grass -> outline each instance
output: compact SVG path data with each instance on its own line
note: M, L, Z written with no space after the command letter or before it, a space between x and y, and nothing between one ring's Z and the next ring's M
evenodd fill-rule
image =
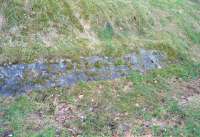
M163 50L170 54L171 48L175 49L175 53L180 48L184 50L184 47L190 48L192 44L199 44L199 26L198 22L199 18L196 14L199 10L199 7L195 5L195 2L182 0L176 1L148 1L150 2L142 1L138 2L125 0L125 1L118 0L108 1L91 1L85 0L78 2L70 1L57 1L37 0L29 2L17 0L11 1L3 1L0 10L2 15L7 19L0 37L2 53L0 63L2 64L6 63L25 62L29 63L37 60L40 58L47 58L47 61L50 61L52 57L57 58L78 58L82 56L97 55L119 56L120 55L132 52L137 48L146 47L152 47L160 50L159 42L167 48L163 48ZM79 33L83 33L84 37ZM174 55L169 55L173 58Z
M45 91L37 91L18 97L0 97L0 135L6 131L12 131L13 136L18 137L53 137L57 135L65 137L77 134L84 137L110 137L116 133L124 137L125 132L129 132L135 136L140 136L147 135L168 137L169 136L199 136L199 109L193 105L181 106L179 100L175 100L177 87L169 82L175 79L176 82L196 80L200 77L200 57L193 51L199 51L200 38L199 33L200 26L199 22L200 18L198 14L200 10L196 0L170 0L166 1L160 0L140 1L118 0L83 0L79 1L67 0L35 0L31 1L15 0L0 1L0 12L6 19L6 23L0 33L0 64L32 63L42 59L50 63L55 62L59 59L69 60L79 62L81 56L103 55L117 57L143 48L160 50L168 56L168 65L163 69L151 71L143 75L135 70L129 78L109 81L102 81L87 83L81 83L70 88L55 88ZM95 67L101 67L102 63L96 63ZM124 63L120 60L118 60L115 65Z
M110 136L114 133L117 132L123 136L124 132L123 125L130 125L132 134L140 136L146 133L143 130L150 132L154 136L176 136L181 134L184 136L199 136L198 130L199 126L198 118L199 112L193 105L186 108L179 105L177 101L170 95L174 94L173 87L169 82L172 77L174 77L188 81L198 78L200 74L199 65L187 64L180 65L172 65L165 69L152 71L144 76L137 72L133 72L130 78L104 82L81 83L78 85L68 89L53 89L41 92L33 92L27 95L10 99L5 99L1 100L2 110L5 114L2 120L7 123L10 127L3 127L2 131L8 128L13 130L15 136L55 136L55 134L60 134L64 136L70 135L73 128L76 134L80 132L81 136ZM68 114L78 118L77 119L65 120L63 124L55 120L58 112L58 106L66 102L71 107L72 113ZM40 119L44 124L40 126L32 121L37 119ZM32 115L38 113L43 116L30 120ZM146 128L142 125L149 121L149 128ZM171 124L174 120L177 122L175 125ZM183 125L179 125L180 121L184 123ZM157 124L158 121L161 121L161 125ZM168 124L164 123L169 120ZM34 128L39 126L39 128Z

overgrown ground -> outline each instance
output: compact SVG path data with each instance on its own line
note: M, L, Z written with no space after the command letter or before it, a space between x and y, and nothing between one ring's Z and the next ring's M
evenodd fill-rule
M78 61L81 56L102 55L113 56L113 57L136 51L140 48L145 48L161 50L168 55L169 63L167 67L160 70L155 70L142 75L137 72L133 72L129 78L110 81L103 81L88 83L81 83L71 88L61 89L57 88L46 91L38 91L18 97L0 97L0 135L5 136L11 135L18 137L32 137L76 136L78 135L87 137L132 136L171 136L196 137L200 136L200 104L199 99L200 87L199 89L200 61L200 0L139 0L79 0L35 0L31 1L25 0L0 0L0 64L30 63L40 60L47 62L55 62L59 59Z

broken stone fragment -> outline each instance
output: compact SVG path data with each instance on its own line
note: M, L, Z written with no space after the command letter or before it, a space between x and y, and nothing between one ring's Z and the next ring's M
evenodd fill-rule
M162 64L162 58L159 57L158 54L153 54L151 50L147 50L143 49L139 55L132 53L121 57L125 62L130 63L127 65L121 65L117 66L113 65L106 65L110 63L114 63L116 59L111 57L99 56L94 56L82 58L83 61L88 63L94 64L99 61L101 66L100 68L98 64L93 66L89 66L88 68L78 66L78 62L73 62L70 60L66 61L63 59L56 60L57 63L51 62L48 64L44 63L22 64L9 65L0 67L0 94L5 95L9 95L16 94L16 90L19 93L36 90L42 90L51 88L56 87L64 87L62 88L68 87L80 82L96 81L107 80L111 80L123 77L127 77L133 70L137 70L142 73L150 70L159 68ZM130 67L129 64L133 66ZM153 81L156 83L158 81Z

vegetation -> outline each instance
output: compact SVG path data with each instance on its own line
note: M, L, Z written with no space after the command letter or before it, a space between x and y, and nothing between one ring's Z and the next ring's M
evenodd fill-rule
M199 45L199 7L196 1L177 0L175 1L170 0L164 2L159 0L153 1L141 1L117 0L109 1L105 0L101 1L95 0L80 0L82 1L64 0L60 1L56 0L35 0L31 1L23 0L1 0L0 12L5 21L0 37L2 53L0 63L8 63L33 62L41 58L45 58L48 60L55 60L58 58L71 58L76 59L82 56L104 54L112 56L118 56L133 51L139 47L153 47L157 49L161 48L170 54L172 49L173 49L172 53L180 51L185 53L191 47L200 49L198 46L193 47L193 45Z
M126 0L72 0L0 0L0 19L4 20L0 26L0 64L31 63L43 59L47 62L55 62L59 59L70 60L78 62L81 56L104 55L116 57L136 51L140 48L153 49L160 50L166 53L168 57L168 63L166 67L159 70L154 70L142 75L138 72L134 71L130 77L111 81L102 81L87 83L80 83L75 86L63 89L59 88L55 88L45 91L35 91L19 97L0 97L0 135L11 134L15 137L41 137L67 136L96 137L129 136L155 136L171 137L169 136L198 137L200 134L200 127L199 96L200 90L198 86L200 74L200 58L199 54L200 48L200 2L197 0ZM124 63L119 61L116 64ZM96 63L97 67L101 65Z

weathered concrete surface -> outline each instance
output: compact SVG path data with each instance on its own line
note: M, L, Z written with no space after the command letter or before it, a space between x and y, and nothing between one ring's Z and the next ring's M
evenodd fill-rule
M3 66L0 67L0 94L9 96L11 95L20 94L36 90L43 90L55 87L68 87L82 81L86 82L91 81L110 80L123 77L127 77L133 70L137 70L141 72L141 73L145 72L149 70L160 68L163 66L162 61L166 59L162 54L156 51L150 51L141 49L139 54L133 53L126 55L120 58L126 63L123 65L114 65L116 59L111 58L109 57L105 57L95 56L84 58L82 64L91 64L91 67L77 68L77 63L70 64L62 62L55 64L34 63L32 64L22 64ZM97 63L107 64L105 66L95 67L96 62Z

